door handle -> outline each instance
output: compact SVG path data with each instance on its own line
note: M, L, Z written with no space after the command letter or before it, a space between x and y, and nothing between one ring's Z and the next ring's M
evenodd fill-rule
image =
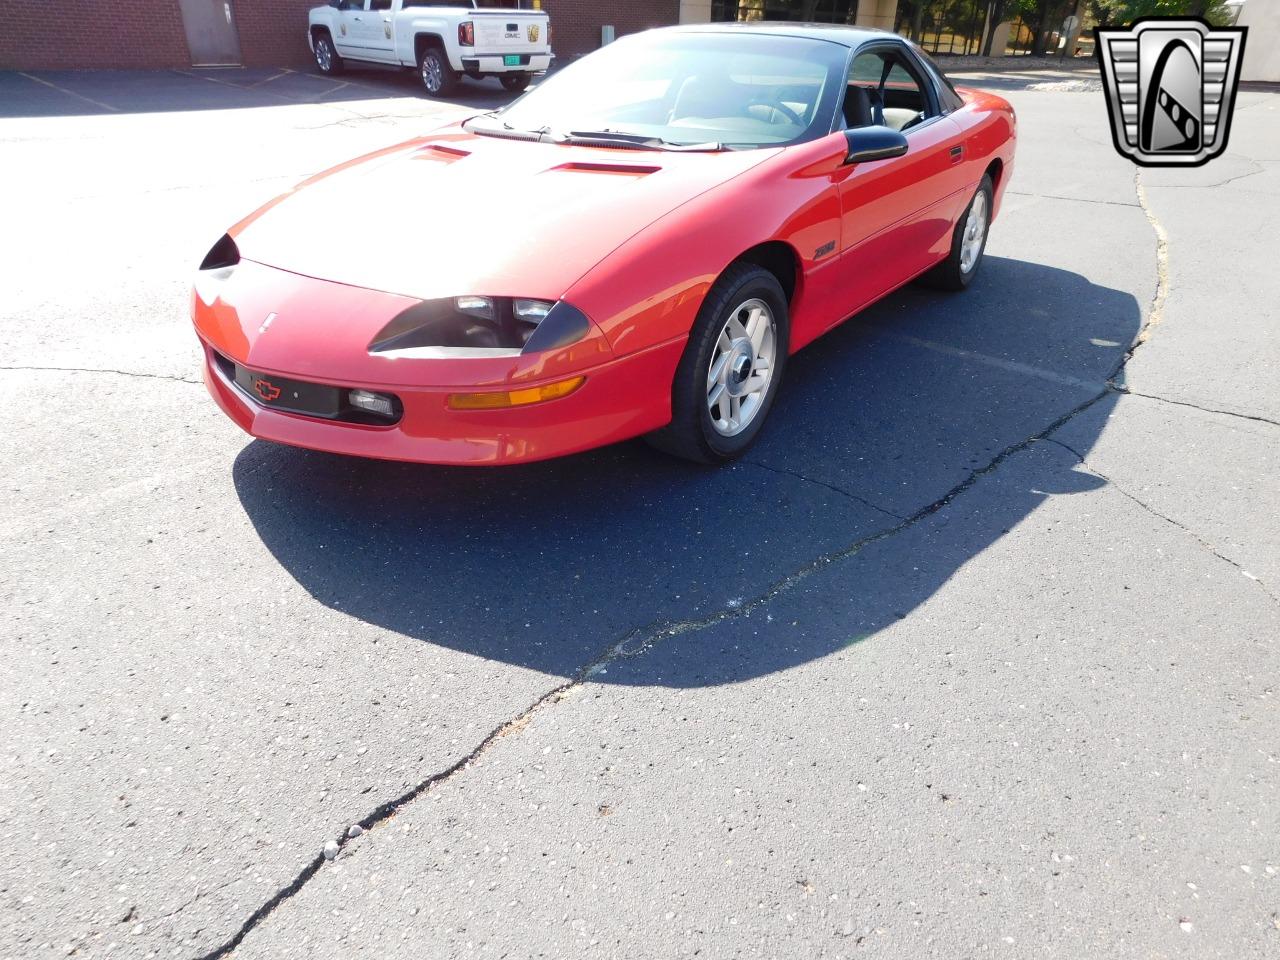
M950 159L952 163L960 161L963 156L963 145L958 145L950 148Z

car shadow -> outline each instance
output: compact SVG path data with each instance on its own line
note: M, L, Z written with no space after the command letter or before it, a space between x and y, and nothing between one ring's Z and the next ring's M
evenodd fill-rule
M909 288L898 292L795 356L767 428L745 460L716 470L665 458L638 441L544 463L497 469L449 468L352 459L253 441L235 459L233 482L253 529L286 570L318 601L353 617L416 639L566 678L621 638L663 622L712 617L739 608L821 557L837 555L945 497L1008 447L1032 436L1097 393L1140 326L1140 309L1131 294L1095 285L1076 273L990 256L973 288L959 296ZM839 614L801 645L742 644L730 660L697 658L658 677L622 670L600 675L597 681L691 686L737 681L798 665L847 646L851 618L860 637L872 635L927 600L958 568L997 540L1050 496L1098 486L1099 478L1070 470L1069 463L1033 488L1005 490L993 508L954 526L946 549L922 549L913 536L880 539L877 575L843 586ZM1100 413L1115 401L1109 394L1094 407Z
M515 96L504 90L496 79L462 79L449 100L430 101L413 70L364 64L348 68L342 76L326 77L309 68L191 68L167 70L92 70L0 71L0 118L71 116L102 114L199 111L304 104L328 104L398 98L420 98L426 103L493 109L510 102Z

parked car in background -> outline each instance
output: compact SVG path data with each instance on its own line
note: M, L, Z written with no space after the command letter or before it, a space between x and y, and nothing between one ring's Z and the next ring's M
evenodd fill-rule
M483 0L332 0L331 4L309 10L308 40L320 72L329 75L340 73L348 61L398 65L417 69L427 94L435 98L449 95L461 75L477 78L496 76L507 91L524 91L533 75L548 70L551 59L551 30L548 15L544 11L514 9Z

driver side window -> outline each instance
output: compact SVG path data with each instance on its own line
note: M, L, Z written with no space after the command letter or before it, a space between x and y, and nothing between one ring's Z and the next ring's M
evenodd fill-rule
M879 49L861 53L854 58L849 73L842 111L846 128L874 125L882 125L904 132L931 116L929 100L920 77L898 52L890 49Z

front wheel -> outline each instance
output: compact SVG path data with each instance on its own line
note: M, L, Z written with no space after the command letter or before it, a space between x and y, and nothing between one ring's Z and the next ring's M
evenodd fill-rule
M529 85L531 79L529 74L525 73L511 73L500 75L500 81L504 89L510 92L523 92Z
M699 311L673 381L671 424L646 438L653 446L677 456L702 463L719 463L741 456L757 438L777 394L788 354L789 314L786 296L774 275L754 264L742 263L731 266L711 288Z
M954 230L951 248L948 257L921 278L924 283L939 289L957 291L967 288L977 273L984 252L989 228L993 197L993 185L989 176L984 176L971 202L959 219Z
M343 60L337 52L328 33L320 33L315 38L313 45L313 54L317 67L322 74L330 76L342 73L344 66Z
M454 90L457 78L442 50L436 47L429 47L424 50L419 65L419 73L425 90L428 96L435 98L447 96Z

